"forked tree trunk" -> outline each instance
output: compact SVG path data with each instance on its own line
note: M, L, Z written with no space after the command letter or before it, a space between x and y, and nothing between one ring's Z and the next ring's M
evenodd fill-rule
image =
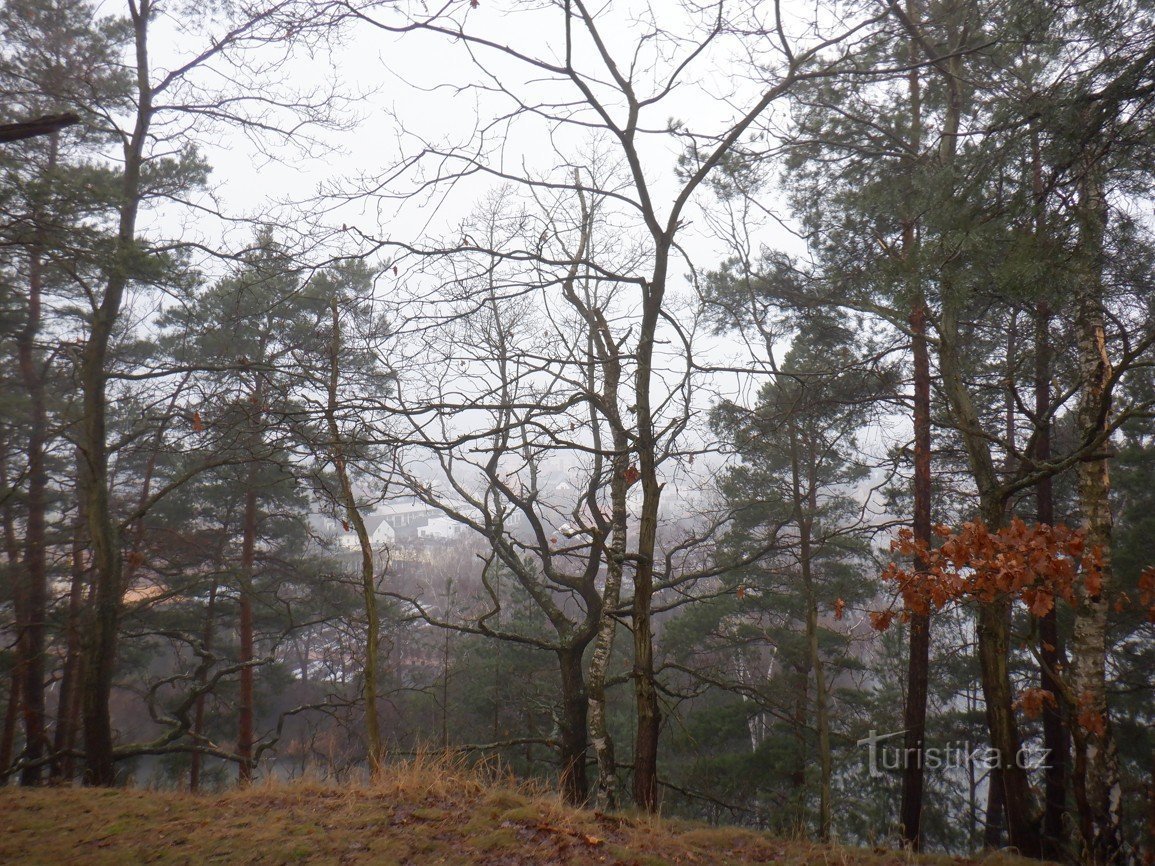
M595 807L603 812L615 809L619 806L616 756L607 718L606 678L613 651L618 623L615 615L619 606L627 543L627 520L626 497L629 485L630 445L626 428L621 419L619 401L622 376L621 352L603 312L590 297L588 273L585 278L583 295L579 297L576 287L579 267L589 246L592 229L592 212L583 189L579 170L575 169L574 180L581 209L581 234L569 276L562 284L563 294L586 322L586 386L590 395L599 395L600 403L590 400L590 420L594 449L594 475L588 495L587 505L595 520L593 547L604 550L606 578L599 598L600 606L586 678L588 701L588 729L597 767ZM610 426L613 453L609 461L610 483L610 514L608 522L604 519L597 498L598 486L605 466L600 411Z

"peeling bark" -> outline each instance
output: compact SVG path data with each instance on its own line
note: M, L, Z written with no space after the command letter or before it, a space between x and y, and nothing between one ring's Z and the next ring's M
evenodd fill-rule
M1076 716L1072 731L1078 756L1076 764L1078 800L1086 813L1081 818L1085 859L1093 864L1122 862L1121 789L1116 748L1112 734L1106 692L1106 661L1108 645L1108 604L1113 581L1111 550L1113 519L1109 500L1110 486L1108 427L1112 366L1107 349L1103 302L1102 263L1106 204L1095 167L1087 164L1080 179L1078 211L1080 256L1085 267L1076 298L1076 334L1082 388L1076 415L1084 444L1094 449L1078 466L1079 499L1088 550L1100 556L1102 585L1096 588L1080 582L1077 592L1072 647L1071 689L1077 705L1072 709Z

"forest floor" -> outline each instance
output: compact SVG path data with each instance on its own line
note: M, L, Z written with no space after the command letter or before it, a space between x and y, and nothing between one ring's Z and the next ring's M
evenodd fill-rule
M152 790L60 788L0 790L0 863L9 864L269 864L483 864L497 866L614 864L648 866L663 864L838 864L842 866L889 866L893 864L964 864L981 862L940 856L914 857L888 849L858 849L777 838L763 833L626 814L609 816L564 807L555 796L485 779L479 774L427 763L390 769L377 783L345 786L307 782L259 784L245 790L196 795ZM1026 861L994 854L981 861L984 866L1005 866Z

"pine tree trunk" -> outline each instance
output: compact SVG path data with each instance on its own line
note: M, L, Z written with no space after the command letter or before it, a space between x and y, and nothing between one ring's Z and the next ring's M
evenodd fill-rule
M929 354L926 335L927 317L926 302L919 271L917 217L908 213L903 222L902 249L912 307L909 319L912 340L914 465L912 529L915 541L929 548L931 543L931 484L930 465L931 431L930 418L931 384ZM930 613L914 613L910 619L906 702L904 708L904 753L902 791L899 816L901 839L914 852L922 849L922 815L924 784L924 751L930 651ZM908 41L908 55L911 62L907 86L910 103L910 150L917 159L921 157L922 139L921 47L912 34ZM907 0L906 11L909 20L917 27L921 26L922 12L920 0ZM915 562L916 572L925 572L926 562Z
M830 841L832 825L832 761L829 718L824 664L821 656L818 632L818 613L817 592L814 580L812 542L814 517L817 512L817 456L806 442L807 470L807 489L805 493L805 512L800 506L798 510L800 534L800 564L807 597L807 637L810 666L814 673L815 687L815 710L817 726L820 782L818 836L823 841ZM796 486L796 504L803 506L803 498Z
M239 760L239 771L238 780L242 786L251 782L253 774L254 706L254 677L253 673L254 647L252 601L255 550L258 516L255 469L250 470L245 496L242 534L242 551L239 580L239 660L242 665L239 687L237 753Z
M1000 772L997 768L993 768L989 771L988 782L987 801L985 813L984 847L989 850L998 850L1004 846L1005 832L1005 802L1004 791Z
M5 785L13 770L12 761L14 756L15 738L19 720L20 692L22 678L18 667L14 667L9 678L9 686L8 699L4 717L3 728L0 732L0 786Z
M83 614L87 573L84 529L86 518L80 506L74 524L71 557L71 580L67 618L66 652L60 684L54 745L56 756L53 761L51 775L54 781L62 782L71 779L74 773L74 762L71 753L76 744L78 699L77 686L80 670L81 618Z
M907 698L904 711L905 730L902 799L900 809L900 820L903 842L914 851L922 850L921 820L924 784L923 752L924 746L929 673L930 613L916 613L911 616L907 678ZM914 539L929 548L931 543L931 492L930 451L931 445L930 400L931 381L926 331L926 312L924 303L920 297L910 318L914 367L914 486L913 525ZM916 571L925 572L926 562L915 562Z
M1039 622L1040 687L1054 696L1054 703L1044 703L1042 716L1043 744L1046 753L1043 831L1045 857L1058 858L1063 852L1066 833L1063 820L1066 809L1066 771L1069 743L1064 722L1063 691L1057 677L1058 673L1065 665L1056 609L1052 608ZM1049 306L1045 300L1036 305L1036 327L1035 414L1038 427L1034 456L1036 463L1045 463L1051 459L1050 432L1050 369ZM1036 515L1039 523L1054 526L1053 479L1048 475L1036 484Z
M0 731L0 786L5 785L9 776L14 755L16 732L19 720L21 673L17 660L10 673L8 696L3 725ZM16 574L20 563L20 552L16 532L11 498L6 496L0 506L0 521L2 525L6 562L9 574ZM3 441L3 451L0 455L0 489L10 489L8 473L8 441ZM21 591L17 581L11 584L13 608L18 608L17 597Z
M25 739L24 759L26 764L21 773L21 785L39 785L44 769L40 762L47 746L45 688L45 659L48 595L46 524L48 478L47 465L48 420L43 372L44 359L36 344L40 334L42 319L43 266L41 244L37 238L29 252L29 287L25 321L16 338L20 376L29 401L27 461L26 519L23 562L19 574L24 590L16 596L22 603L17 609L17 655L24 680L21 689ZM51 136L46 172L50 177L56 168L58 136Z
M202 634L202 645L205 652L210 652L214 634L214 618L218 584L214 578L210 591L205 613L205 619ZM196 698L193 724L190 732L194 744L199 745L203 734L207 696L203 692ZM190 792L195 793L199 790L203 763L203 756L201 752L195 751L191 754L189 786ZM198 675L197 686L203 688L207 679L206 674L202 673Z
M1009 674L1010 602L1007 598L979 605L977 629L978 654L991 744L1001 760L1002 770L999 774L1009 842L1026 857L1040 857L1041 845L1031 790L1025 770L1018 764L1021 741L1013 704L1013 691ZM939 357L943 391L960 434L979 495L982 521L993 531L1001 527L1005 519L1006 506L990 446L968 387L962 363L960 318L963 299L949 264L940 273L942 308L940 323ZM947 103L940 146L940 163L947 168L955 161L963 105L962 54L956 51L945 63ZM952 44L963 37L958 32L952 36Z
M115 779L110 703L116 657L119 619L122 595L122 562L118 529L111 512L108 472L106 374L110 340L120 314L123 297L138 250L136 231L144 150L152 114L152 98L147 47L148 24L153 11L150 0L140 0L132 14L136 57L136 113L134 129L125 146L118 231L103 295L92 315L88 337L82 352L79 374L83 416L78 432L78 444L83 456L78 482L88 517L94 583L93 602L86 618L82 650L83 672L81 685L87 783L111 787Z

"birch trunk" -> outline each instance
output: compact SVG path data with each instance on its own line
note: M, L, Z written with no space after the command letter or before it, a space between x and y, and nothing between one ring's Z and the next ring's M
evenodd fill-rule
M613 742L608 729L605 682L617 628L617 621L614 614L619 605L627 539L626 504L628 457L628 443L623 433L614 428L615 455L611 465L611 536L606 567L606 579L602 594L601 616L590 661L587 682L589 698L589 729L598 769L598 777L595 804L600 811L612 810L618 808L617 769Z
M1120 862L1122 857L1121 820L1121 792L1116 751L1110 725L1106 689L1106 662L1108 643L1108 602L1112 584L1111 541L1113 526L1110 498L1108 426L1112 365L1107 351L1101 275L1106 204L1094 167L1086 165L1080 184L1078 209L1080 253L1086 268L1078 287L1076 321L1078 353L1082 385L1077 414L1082 441L1094 451L1078 464L1079 499L1088 550L1099 557L1102 582L1098 588L1081 582L1077 594L1072 646L1071 686L1074 697L1076 719L1072 729L1077 753L1076 784L1085 861L1098 864Z

